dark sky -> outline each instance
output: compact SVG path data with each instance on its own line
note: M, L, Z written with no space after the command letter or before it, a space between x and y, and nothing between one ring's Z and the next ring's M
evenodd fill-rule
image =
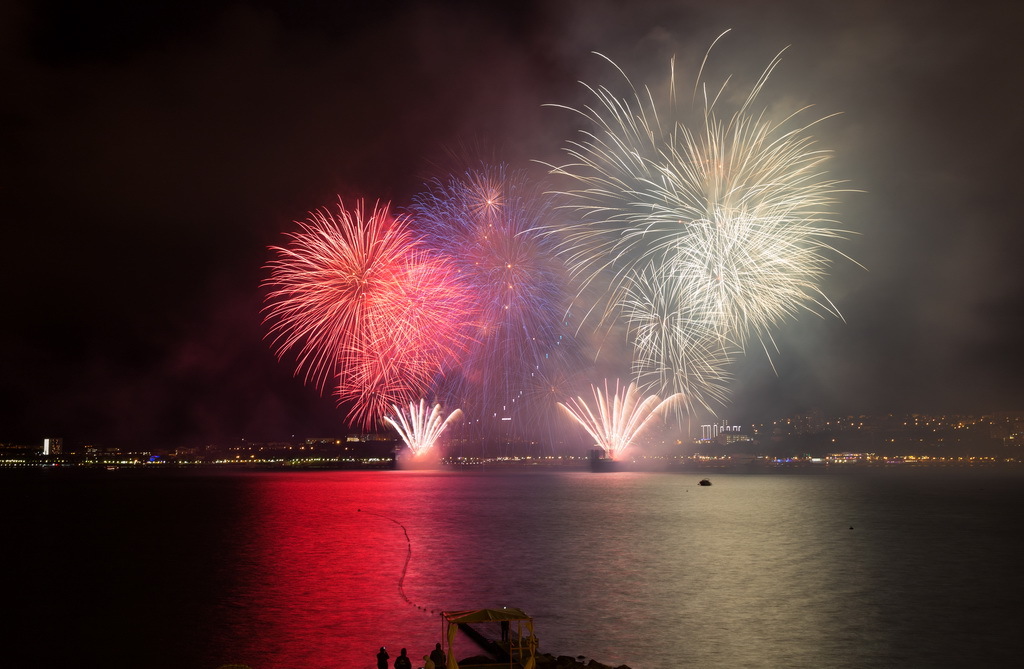
M1018 198L1024 113L1019 93L1024 54L1019 3L755 1L344 2L76 2L13 0L0 6L0 201L3 229L0 338L0 441L29 443L57 435L74 444L157 445L342 432L342 420L331 399L302 386L262 339L260 282L270 246L309 210L335 202L337 195L407 202L458 146L482 146L513 166L557 161L576 121L544 103L579 105L588 100L578 80L601 84L611 73L592 50L609 55L638 82L662 85L673 54L685 81L718 33L733 30L714 50L714 73L753 77L782 49L789 46L762 99L785 108L813 103L816 116L839 113L816 132L822 145L836 150L829 173L863 192L844 194L837 217L855 236L840 248L864 266L838 262L824 287L846 320L806 315L778 329L774 373L763 355L751 355L738 366L734 402L721 416L741 422L818 407L831 414L877 411L961 412L1024 409L1024 262Z

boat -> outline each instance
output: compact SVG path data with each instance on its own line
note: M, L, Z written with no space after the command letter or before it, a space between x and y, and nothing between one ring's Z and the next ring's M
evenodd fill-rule
M622 470L622 462L609 458L605 457L603 449L593 449L590 453L589 463L591 472L599 473L608 472L616 472Z
M704 479L700 480L698 484L700 486L711 486L712 484L709 479Z

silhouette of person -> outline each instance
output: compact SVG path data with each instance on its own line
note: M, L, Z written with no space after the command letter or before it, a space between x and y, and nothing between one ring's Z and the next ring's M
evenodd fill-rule
M423 658L424 663L422 669L435 669L435 663L430 659L429 655L424 655Z
M394 669L412 669L411 662L407 655L407 648L402 648L400 652L400 656L395 659L394 665Z
M444 669L446 666L446 655L443 651L440 643L436 643L435 648L430 654L430 658L434 663L436 669Z
M390 656L387 652L385 647L382 646L376 656L377 660L377 669L388 669L388 660Z

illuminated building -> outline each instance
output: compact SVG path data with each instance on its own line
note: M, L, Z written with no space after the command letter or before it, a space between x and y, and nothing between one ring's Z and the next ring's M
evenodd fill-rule
M725 420L720 424L701 425L702 434L701 441L718 441L721 434L727 443L740 440L747 440L750 438L742 434L742 426L734 425L728 425ZM733 440L728 437L738 437Z

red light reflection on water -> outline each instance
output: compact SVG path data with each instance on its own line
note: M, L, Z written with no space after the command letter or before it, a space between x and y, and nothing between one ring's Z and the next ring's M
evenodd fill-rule
M333 667L354 662L371 666L376 651L384 644L395 657L403 646L416 661L440 640L440 618L406 600L398 585L409 555L409 544L400 522L393 519L394 496L402 493L397 484L404 476L396 471L372 476L270 475L256 487L260 495L252 501L250 518L244 528L230 596L223 603L215 643L218 663L243 663L255 668L282 667Z

